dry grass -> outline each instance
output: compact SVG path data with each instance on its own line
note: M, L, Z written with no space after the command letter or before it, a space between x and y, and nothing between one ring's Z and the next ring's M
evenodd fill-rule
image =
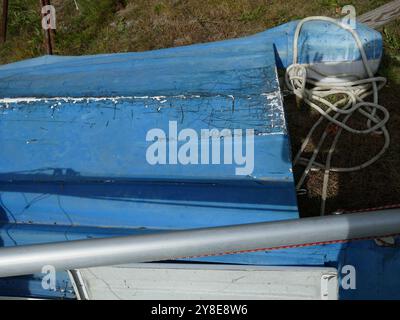
M77 0L80 9L76 10L73 0L51 0L57 10L56 54L65 55L77 55L110 52L139 51L227 39L252 34L291 20L313 15L337 16L339 7L351 3L356 7L357 13L361 14L387 2L383 0L359 0L355 1L323 0L318 1L298 0L283 1L279 0L170 0L166 1L150 0ZM356 209L396 203L400 202L400 39L399 20L384 29L385 56L380 72L389 77L389 85L381 92L381 104L387 107L391 113L389 128L392 139L391 147L381 160L369 168L358 172L347 174L333 174L329 190L328 211L334 211L338 209ZM0 50L0 62L5 63L36 56L44 52L38 12L38 0L13 0L10 17L9 41ZM335 165L346 165L359 162L366 159L377 150L381 141L379 137L370 136L361 138L344 134L333 160ZM317 116L304 108L298 110L292 98L285 98L285 104L292 141L293 153L295 153ZM299 197L299 205L304 216L318 214L322 179L321 173L313 173L307 181L309 196Z
M135 51L140 51L232 38L255 33L285 22L311 15L321 15L336 16L338 8L350 2L339 0L322 0L318 1L298 0L283 1L279 0L168 0L77 0L80 10L76 10L74 0L51 0L57 10L57 22L56 53L64 55L77 55L93 53ZM44 51L41 35L38 0L10 0L9 41L0 51L0 62L4 63L35 56ZM360 14L388 1L376 0L352 1Z

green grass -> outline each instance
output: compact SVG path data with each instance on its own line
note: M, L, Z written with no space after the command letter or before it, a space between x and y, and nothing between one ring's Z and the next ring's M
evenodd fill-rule
M256 21L258 20L265 15L267 11L267 7L263 5L260 5L254 9L248 10L242 13L242 14L240 17L239 21L247 22Z
M7 36L8 40L5 45L0 47L0 61L4 63L12 61L16 61L30 57L34 57L43 54L42 46L43 38L41 24L40 7L38 1L32 0L15 0L9 2L9 19Z
M382 63L380 72L389 79L389 81L396 84L400 84L400 29L398 26L398 22L394 22L384 27L382 32L384 40L385 47L384 56Z

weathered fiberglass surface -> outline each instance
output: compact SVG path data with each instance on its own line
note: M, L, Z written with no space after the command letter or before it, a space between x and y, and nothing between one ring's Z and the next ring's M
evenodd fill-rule
M0 246L9 246L100 237L159 232L169 230L299 218L292 174L289 141L275 65L286 67L291 62L291 41L295 23L256 35L240 39L150 52L82 57L44 57L0 67L0 190ZM150 165L146 159L146 151L151 142L145 140L148 130L158 128L166 132L168 141L176 141L178 148L184 144L168 132L171 120L179 130L191 128L200 136L201 129L254 129L254 170L248 175L236 175L236 163L213 165ZM373 242L364 241L357 244L320 246L202 258L200 262L208 262L271 265L341 266L349 261L353 264L365 265L365 261L373 261L372 267L380 265L383 253L372 250ZM41 285L42 274L0 280L0 295L11 295L73 298L73 292L65 273L59 272L56 292L44 291ZM342 297L377 297L384 283L390 284L388 294L393 294L395 282L383 281L381 276L361 291L342 292ZM379 56L379 39L376 35L367 53L372 58ZM391 274L398 262L396 255L385 263L385 274ZM352 248L366 254L350 260ZM319 61L328 61L337 55L319 56ZM328 44L314 40L314 50ZM369 271L360 267L361 277L369 277ZM350 50L345 53L358 60L356 51ZM221 132L221 155L225 136ZM247 143L243 137L242 145L245 150ZM391 249L385 248L386 257Z
M125 67L131 67L130 78L132 87L121 87L128 95L121 96L100 88L97 96L85 97L76 96L58 97L14 98L1 100L0 113L0 145L4 155L0 160L0 197L2 229L1 236L3 246L66 240L81 238L149 232L294 218L298 216L291 166L289 142L276 70L274 50L272 46L261 42L254 46L243 45L250 40L222 42L206 55L202 46L197 46L186 57L170 58L173 54L189 48L166 50L153 59L145 59L139 54L132 54ZM254 171L245 175L236 175L236 162L217 164L180 164L150 165L146 158L146 150L152 142L146 140L147 133L154 128L165 130L167 142L176 141L178 149L186 141L178 141L170 131L171 122L180 130L189 128L195 131L202 141L201 129L218 129L221 142L219 152L224 155L224 130L253 129L254 147ZM50 67L57 70L59 78L65 72L65 79L73 78L84 91L86 83L79 80L79 72L97 72L93 77L102 79L101 84L123 82L127 75L118 73L121 67L116 54L115 63L91 65L86 71L85 62L73 68L55 64ZM32 68L31 76L36 79L42 70L42 82L35 83L35 88L46 87L51 93L46 80L49 70ZM233 148L242 146L244 151L248 141L244 138L233 142ZM102 78L104 70L112 70L116 68L113 78ZM37 277L29 280L36 290ZM207 159L212 163L211 151ZM65 86L71 88L71 82ZM63 90L62 86L54 89Z
M122 66L116 54L114 63L91 63L87 73L98 71L94 78L104 77L103 71L116 69L113 78L102 78L100 92L110 96L71 97L2 98L0 109L0 145L4 155L0 160L1 203L3 207L2 220L6 223L70 226L72 230L77 227L118 228L158 230L201 227L293 218L298 217L291 165L290 149L276 69L274 48L269 44L259 41L248 47L249 38L213 44L213 49L207 53L201 44L190 48L176 48L158 52L154 58L144 59L143 54L132 54L125 67L130 69L130 80L134 86L122 90L132 90L132 95L117 96L108 91L105 84L123 82L127 75L118 73ZM200 145L205 138L200 134L203 129L217 129L217 139L220 143L221 164L213 164L212 151L207 156L209 164L150 164L145 153L153 141L146 141L147 132L156 128L165 131L167 144L176 142L178 150L186 142L178 139L170 131L171 122L178 131L189 128L198 134ZM227 135L223 129L228 129L236 137L236 130L253 129L251 135L254 140L254 168L248 174L238 175L237 169L244 166L233 161L223 162ZM79 82L78 74L86 71L84 62L69 68L61 63L51 63L51 68L67 79L74 77L84 91L86 83ZM46 79L49 72L36 65L29 71L35 80L42 71L42 82L35 84L36 88L49 85ZM244 136L239 140L233 139L233 149L241 147L244 155L248 142ZM185 57L179 56L180 51L188 52ZM4 238L5 245L14 243Z

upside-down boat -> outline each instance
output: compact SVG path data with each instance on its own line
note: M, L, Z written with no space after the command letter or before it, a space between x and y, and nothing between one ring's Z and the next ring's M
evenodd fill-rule
M289 138L277 70L289 68L295 55L299 64L312 65L318 80L345 74L354 80L367 77L359 49L350 33L337 25L324 20L314 20L303 24L294 48L294 40L299 21L294 21L254 35L237 39L144 52L72 57L46 56L1 66L0 71L0 243L0 264L4 250L29 245L133 235L156 235L173 231L300 219L296 199ZM400 298L400 265L399 238L392 235L393 245L383 246L374 240L342 241L223 255L212 255L178 259L164 263L135 264L124 267L97 267L66 271L57 269L54 286L50 289L43 285L43 273L0 278L0 295L7 297L58 298L71 299L84 296L78 287L86 285L89 297L96 298L222 298L312 298L323 299ZM382 55L382 39L380 33L358 23L356 28L372 72L376 74ZM152 163L146 155L155 142L159 148ZM186 146L192 134L199 148L194 151ZM353 267L357 281L348 278ZM156 129L158 140L148 134Z

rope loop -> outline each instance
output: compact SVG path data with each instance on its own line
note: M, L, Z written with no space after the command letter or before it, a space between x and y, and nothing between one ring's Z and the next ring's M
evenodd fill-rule
M297 185L297 190L301 189L307 176L311 170L324 169L324 177L322 190L321 215L325 215L325 207L329 177L329 172L349 172L363 169L374 163L383 155L390 145L390 136L386 126L390 118L389 111L378 103L378 91L386 85L386 77L375 77L371 70L363 45L356 31L339 21L326 17L308 17L299 22L295 32L293 44L293 63L286 69L285 80L287 88L296 96L301 99L309 106L318 112L321 116L311 129L308 134L294 160L294 165L300 164L306 167ZM298 63L298 40L303 25L309 21L326 21L334 24L351 33L360 52L365 70L368 75L367 78L352 81L337 77L338 81L317 81L308 76L309 70L326 78L336 78L329 75L325 75L314 69L311 65ZM381 150L367 161L357 166L342 168L331 167L331 161L340 136L343 130L355 134L379 134L384 136L384 143ZM310 158L306 158L302 156L316 128L321 124L325 119L329 122ZM326 161L322 164L315 161L327 136L332 136L333 133L334 138L328 153ZM366 129L357 129L346 124L355 113L361 114L366 120ZM373 103L363 100L372 95Z

